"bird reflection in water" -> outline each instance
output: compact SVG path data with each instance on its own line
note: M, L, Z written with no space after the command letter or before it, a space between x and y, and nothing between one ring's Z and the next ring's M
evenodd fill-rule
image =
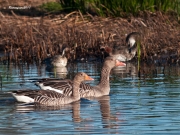
M115 114L111 114L110 103L110 96L101 96L103 97L95 98L89 98L84 104L84 100L77 101L70 104L59 106L37 106L30 104L19 104L19 102L16 106L16 112L27 113L27 112L40 111L44 111L63 110L72 110L72 120L74 123L78 123L82 126L75 127L75 129L79 131L88 130L94 129L95 127L91 125L92 121L93 121L97 120L92 117L94 116L89 116L85 118L82 118L85 116L81 116L81 111L83 115L87 112L83 113L84 112L86 108L89 112L89 110L87 107L87 106L91 106L92 101L98 102L98 106L100 107L100 110L102 125L103 128L112 129L114 130L111 132L116 133L116 130L113 129L115 129L119 129L120 123L121 121L119 117L120 113L119 112ZM83 110L81 110L81 105L83 108Z
M113 114L111 113L110 104L110 96L103 96L95 99L99 102L101 114L102 120L103 129L104 128L114 129L119 128L119 122L121 122L120 118L119 120L119 113L120 115L119 111L118 114ZM115 130L114 131L115 133Z
M56 78L65 79L67 77L67 73L68 73L67 67L46 67L46 71L48 72L50 76L52 76Z
M137 75L137 69L135 63L132 63L128 62L127 61L126 66L122 66L116 67L112 69L112 73L119 76L120 77L129 77L127 76L132 77L136 77Z

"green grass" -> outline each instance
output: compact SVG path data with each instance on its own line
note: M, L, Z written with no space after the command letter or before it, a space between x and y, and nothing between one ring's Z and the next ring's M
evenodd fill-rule
M180 0L59 0L59 3L53 2L49 2L45 4L42 5L41 8L46 10L50 12L53 11L63 10L66 11L71 12L69 11L79 10L83 13L87 13L94 14L101 16L114 16L114 17L118 16L122 16L131 14L135 15L138 14L139 11L152 11L150 12L158 11L167 12L168 10L172 10L176 12L179 16L180 14Z
M45 3L40 6L41 9L43 9L48 12L52 12L61 11L63 9L60 3L54 2L47 2L49 3Z

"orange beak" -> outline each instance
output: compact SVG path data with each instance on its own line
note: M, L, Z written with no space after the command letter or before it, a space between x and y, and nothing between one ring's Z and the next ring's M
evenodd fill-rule
M121 62L118 60L116 60L116 66L126 66L126 64L122 62Z
M94 80L94 79L87 75L85 75L85 80L88 80L86 81L90 80L89 81Z

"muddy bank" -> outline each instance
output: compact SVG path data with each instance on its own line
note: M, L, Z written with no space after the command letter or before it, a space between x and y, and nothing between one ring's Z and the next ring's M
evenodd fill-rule
M79 12L73 12L69 14L53 15L46 16L42 17L36 17L18 16L12 12L13 15L8 15L0 14L0 26L1 30L0 35L0 43L1 49L5 52L6 56L0 59L4 61L22 62L26 62L30 63L35 62L39 63L45 58L51 56L61 53L64 47L68 47L72 50L66 53L66 54L70 62L71 61L82 59L91 58L94 60L99 59L103 59L107 55L100 48L100 46L105 45L111 46L115 43L120 46L123 46L125 42L126 34L133 32L140 32L142 36L141 45L141 61L157 63L166 63L170 64L175 63L180 63L180 25L177 20L175 14L171 13L165 15L160 12L153 13L147 12L143 12L138 15L138 17L120 18L107 18L97 17L89 15L83 15Z

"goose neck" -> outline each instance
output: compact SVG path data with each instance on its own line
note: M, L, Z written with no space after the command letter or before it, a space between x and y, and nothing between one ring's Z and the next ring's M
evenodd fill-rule
M109 77L111 69L107 67L103 67L101 71L101 74L100 81L99 85L105 86L109 86Z
M80 99L79 89L81 82L77 81L78 80L73 80L73 87L72 96L75 98Z

